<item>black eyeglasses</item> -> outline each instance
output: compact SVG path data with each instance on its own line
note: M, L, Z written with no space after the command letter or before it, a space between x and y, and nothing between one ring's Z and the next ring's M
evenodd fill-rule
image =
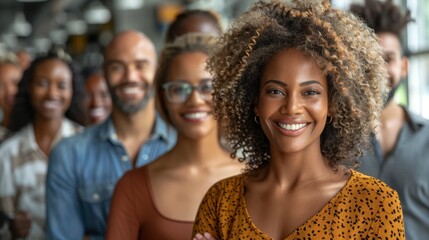
M198 86L194 86L189 83L185 81L174 81L163 84L162 87L166 94L168 100L173 103L182 103L186 101L195 89L197 91L202 99L209 101L212 99L212 95L213 89L211 80L204 80Z

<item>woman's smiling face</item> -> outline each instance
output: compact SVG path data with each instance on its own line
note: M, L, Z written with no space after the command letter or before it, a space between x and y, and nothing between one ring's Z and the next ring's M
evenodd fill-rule
M65 113L70 106L73 92L72 87L72 74L70 69L63 61L56 59L50 59L42 62L36 67L30 85L30 92L32 104L34 108L36 117L39 117L43 119L50 120L54 118L63 118Z
M168 69L167 79L166 84L170 86L164 90L163 95L166 106L167 113L172 123L179 133L187 138L198 139L209 134L217 134L217 125L212 113L212 103L211 98L212 90L211 86L212 76L206 69L207 54L200 52L190 52L188 53L181 53L173 58ZM168 93L170 96L170 101L167 95ZM183 97L176 96L183 95Z
M320 149L320 136L324 129L328 115L328 86L327 81L323 73L312 58L295 49L284 49L270 60L265 67L260 82L260 87L258 100L255 107L255 114L259 117L261 126L270 143L270 147L271 151L277 151L287 153L293 153L316 147Z

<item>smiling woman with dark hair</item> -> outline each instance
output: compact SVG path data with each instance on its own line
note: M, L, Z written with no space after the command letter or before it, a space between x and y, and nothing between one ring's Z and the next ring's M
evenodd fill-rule
M86 94L84 103L87 123L87 125L97 124L102 122L108 118L111 113L112 109L112 102L108 87L105 78L101 69L99 68L91 68L84 71L85 82L85 86Z
M60 139L74 134L82 128L77 123L83 115L81 102L82 92L80 80L75 73L71 64L71 59L62 51L56 51L35 59L24 73L23 79L19 83L16 101L12 114L10 129L15 132L12 136L4 141L0 147L0 197L0 209L6 213L13 219L8 223L13 238L26 237L33 239L44 239L45 205L45 179L49 154L51 149Z
M221 37L220 43L209 59L208 66L213 76L214 95L213 99L215 116L225 127L225 136L234 151L233 156L240 150L247 167L246 173L220 181L211 188L202 201L194 225L194 239L345 239L404 239L404 231L401 206L397 193L382 182L353 170L362 152L369 144L369 136L377 126L385 95L387 74L380 47L374 34L360 21L349 13L332 8L328 1L312 0L296 0L291 2L275 1L260 1L236 20L228 32Z

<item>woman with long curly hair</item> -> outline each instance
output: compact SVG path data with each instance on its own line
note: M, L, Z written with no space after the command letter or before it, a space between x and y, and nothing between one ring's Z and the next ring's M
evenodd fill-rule
M45 219L45 178L47 170L48 158L51 149L60 139L73 135L81 129L80 125L83 114L83 107L81 101L84 95L79 76L72 65L70 57L62 50L53 50L46 55L36 58L25 72L18 86L18 90L9 128L14 132L12 136L4 141L0 147L0 210L8 214L11 219L9 223L10 234L12 238L45 239L44 229ZM5 236L0 236L1 239L9 239Z
M234 157L239 150L243 156L238 160L246 162L247 171L243 174L223 180L212 186L202 201L194 225L194 239L368 239L377 238L404 239L402 210L397 193L382 182L353 170L361 154L368 146L369 136L377 126L386 93L387 75L382 54L375 35L359 20L349 13L332 8L327 1L300 0L289 3L278 1L260 1L236 20L227 33L223 35L219 45L208 60L208 67L214 75L214 109L216 118L225 128L225 137L232 146Z

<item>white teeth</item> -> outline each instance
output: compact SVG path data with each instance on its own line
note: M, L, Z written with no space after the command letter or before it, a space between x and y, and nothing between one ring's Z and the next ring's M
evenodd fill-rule
M43 102L43 106L46 108L56 108L60 107L60 103L57 101L48 100Z
M90 114L92 117L96 117L103 116L105 113L106 112L104 108L98 107L99 108L94 108L90 110Z
M127 88L123 88L122 91L126 94L136 94L140 92L140 88L138 87L125 87Z
M208 113L206 112L193 112L195 113L190 113L184 114L184 117L188 119L202 119L208 116Z
M289 130L297 130L302 128L306 126L307 125L306 123L294 124L288 124L278 123L279 126L284 129Z

